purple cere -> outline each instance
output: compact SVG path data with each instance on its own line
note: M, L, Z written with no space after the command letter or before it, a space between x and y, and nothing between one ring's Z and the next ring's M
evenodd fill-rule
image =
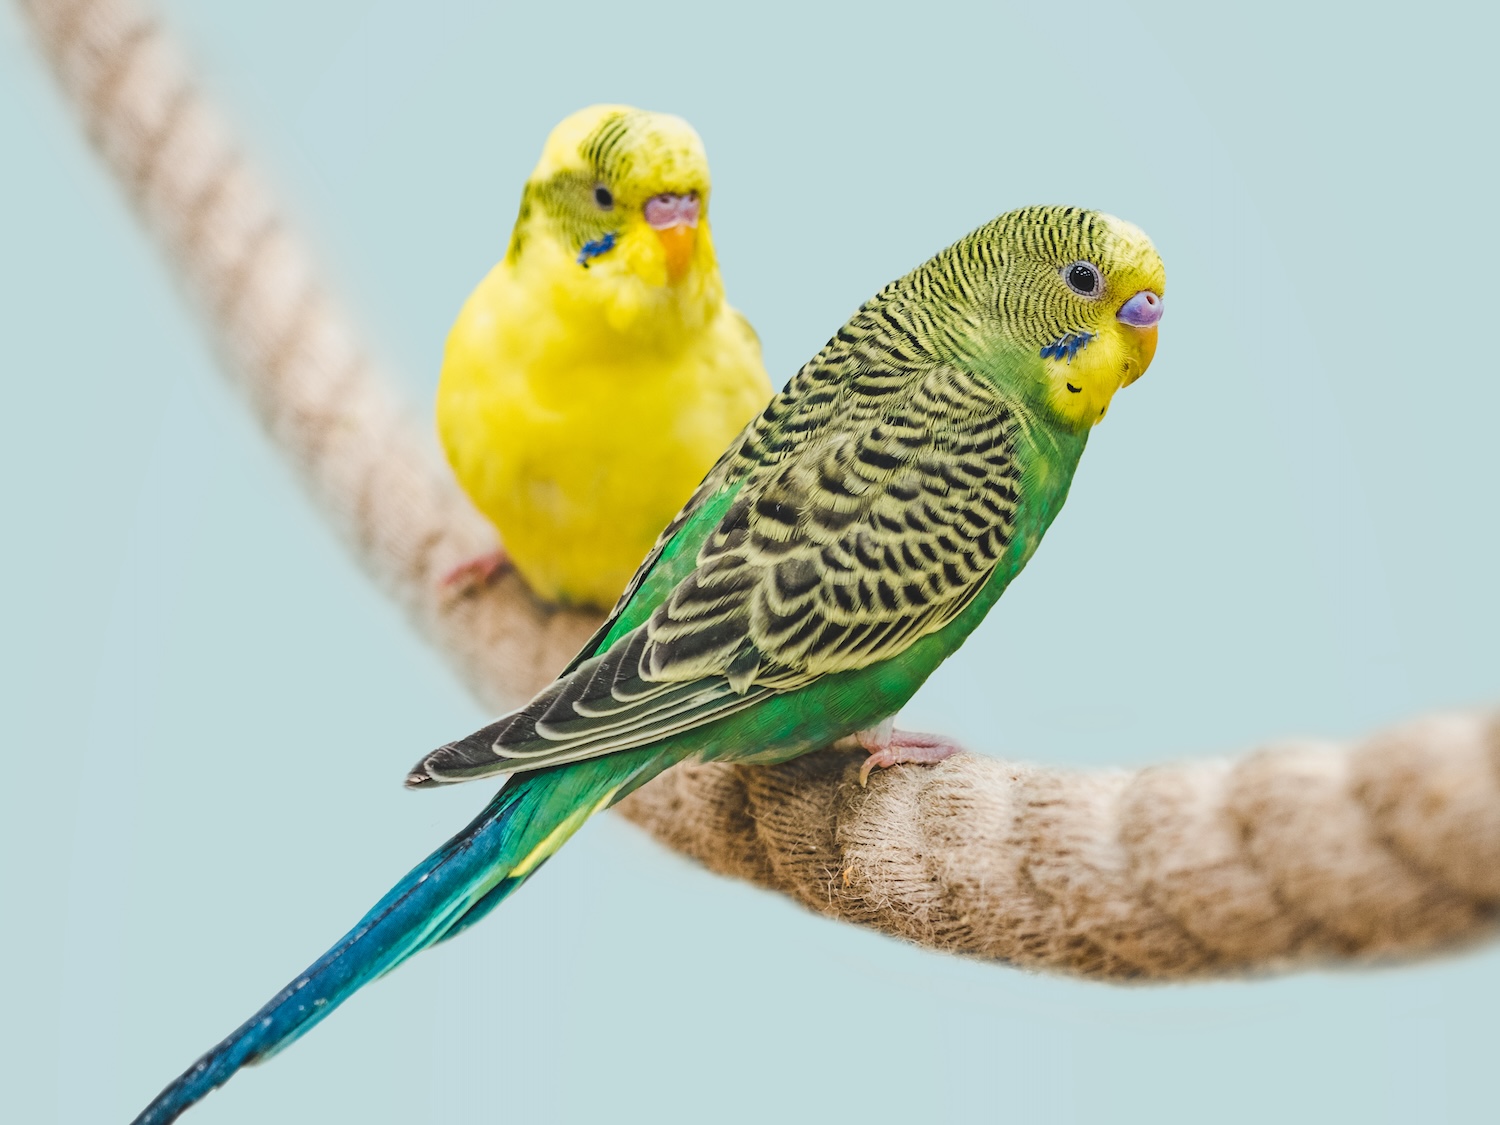
M664 193L653 197L644 204L644 214L649 225L658 230L680 225L696 227L699 219L700 204L697 192L684 194Z
M1154 327L1161 318L1163 311L1163 298L1152 290L1141 290L1126 301L1117 314L1117 319L1126 324L1141 328Z

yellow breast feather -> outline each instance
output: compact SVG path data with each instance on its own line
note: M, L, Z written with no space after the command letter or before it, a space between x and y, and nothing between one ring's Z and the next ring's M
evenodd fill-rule
M438 390L437 423L443 445L460 484L500 534L507 558L541 598L558 603L607 607L613 602L660 532L729 442L771 395L755 337L724 299L706 216L708 177L696 136L682 121L619 107L594 107L559 125L527 189L508 253L468 298L450 334Z

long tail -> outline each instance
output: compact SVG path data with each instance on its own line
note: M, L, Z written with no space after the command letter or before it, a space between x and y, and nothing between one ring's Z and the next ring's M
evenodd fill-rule
M174 1081L135 1120L134 1125L167 1125L243 1067L264 1060L303 1035L353 993L419 951L448 938L484 916L535 871L592 815L659 773L672 761L650 748L514 777L469 826L408 873L349 933L248 1020Z

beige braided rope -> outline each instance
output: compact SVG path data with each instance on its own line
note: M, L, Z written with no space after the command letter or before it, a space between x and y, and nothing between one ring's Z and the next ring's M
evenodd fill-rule
M493 547L494 535L439 467L423 427L416 427L364 353L357 334L330 299L303 247L284 223L269 193L251 172L224 124L195 88L159 26L127 0L21 0L56 76L80 110L85 127L132 201L180 269L187 287L201 303L229 361L267 430L338 524L356 554L490 704L507 706L527 696L567 660L598 623L590 616L544 609L515 578L498 584L492 596L443 600L436 580L446 569Z
M1242 758L1124 771L1067 772L966 756L929 769L884 770L861 790L855 757L827 751L775 769L693 764L677 768L625 802L625 814L667 844L717 871L776 889L823 913L942 949L1094 977L1171 979L1270 969L1307 961L1411 955L1489 936L1500 905L1500 715L1450 715L1425 719L1349 747L1298 742L1261 750ZM443 599L435 576L493 542L362 352L293 236L156 27L127 0L21 0L45 53L103 155L198 297L266 428L297 465L361 559L490 704L509 704L528 694L565 661L595 623L588 616L544 609L512 578L475 597Z

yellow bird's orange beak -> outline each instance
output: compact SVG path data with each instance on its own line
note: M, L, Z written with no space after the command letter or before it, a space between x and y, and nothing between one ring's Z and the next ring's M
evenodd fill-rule
M691 265L695 250L700 207L698 193L693 192L685 194L665 193L653 197L645 203L644 214L647 222L655 231L664 249L666 270L669 281L675 283L685 276Z
M667 272L670 282L677 282L686 274L692 261L697 235L696 227L683 225L658 229L656 232L664 248Z

